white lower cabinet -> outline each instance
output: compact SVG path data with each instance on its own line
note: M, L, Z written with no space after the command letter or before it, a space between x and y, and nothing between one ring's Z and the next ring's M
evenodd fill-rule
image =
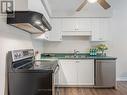
M57 80L55 84L58 86L68 87L69 86L83 86L90 85L94 85L94 60L59 60L59 66L60 66L57 77L60 77L58 78L57 79Z
M77 76L76 72L77 74L76 69L77 68L75 62L76 61L70 60L60 60L59 63L60 61L59 66L60 64L59 77L59 81L60 85L76 85L77 80Z
M77 65L77 77L78 85L94 85L94 60L79 60L81 61L76 61Z

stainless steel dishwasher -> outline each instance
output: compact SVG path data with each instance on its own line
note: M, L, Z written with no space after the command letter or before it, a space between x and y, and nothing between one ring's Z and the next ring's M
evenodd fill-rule
M111 88L116 88L116 60L95 60L95 69L94 67L95 71L95 87L102 88L103 87L104 88L108 88L106 87Z

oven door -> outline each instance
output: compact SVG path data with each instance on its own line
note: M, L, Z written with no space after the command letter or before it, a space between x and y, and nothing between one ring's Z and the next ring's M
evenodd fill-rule
M9 94L7 95L52 95L52 74L50 73L46 73L32 72L28 73L30 72L25 72L23 73L9 73Z

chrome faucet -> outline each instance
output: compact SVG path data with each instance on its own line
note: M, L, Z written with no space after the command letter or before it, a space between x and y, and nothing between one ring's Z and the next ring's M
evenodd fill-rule
M79 50L78 52L75 48L74 53L74 57L78 57L77 56L79 52Z

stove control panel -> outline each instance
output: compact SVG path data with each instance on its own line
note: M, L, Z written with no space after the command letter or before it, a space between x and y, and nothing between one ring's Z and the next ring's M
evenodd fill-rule
M34 50L32 49L28 49L26 50L15 50L11 52L12 54L13 62L16 61L22 60L30 57L34 57Z

